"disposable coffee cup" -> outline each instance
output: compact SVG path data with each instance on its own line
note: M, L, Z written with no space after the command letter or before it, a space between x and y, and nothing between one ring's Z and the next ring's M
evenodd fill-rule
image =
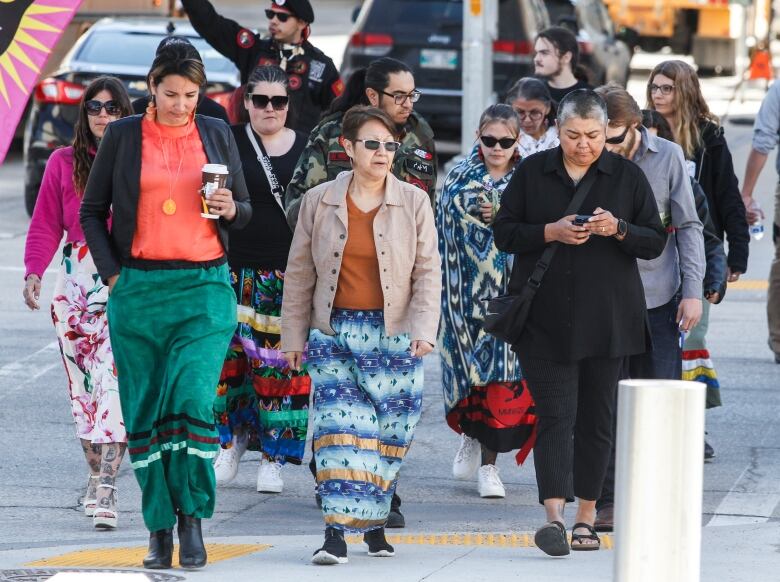
M208 206L208 201L217 189L226 187L228 172L227 166L220 164L204 164L202 168L202 187L200 191L202 202L202 210L201 217L209 219L220 219L219 215L212 214Z

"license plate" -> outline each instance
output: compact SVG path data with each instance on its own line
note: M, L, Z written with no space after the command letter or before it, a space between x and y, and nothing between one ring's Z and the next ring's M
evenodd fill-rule
M458 60L458 53L454 50L428 49L422 49L420 53L420 68L453 70L457 68Z

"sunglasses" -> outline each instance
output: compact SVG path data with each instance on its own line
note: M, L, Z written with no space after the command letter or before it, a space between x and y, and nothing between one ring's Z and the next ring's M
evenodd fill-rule
M98 116L103 108L105 108L107 115L114 116L119 116L121 113L121 106L113 100L102 102L98 100L87 100L85 104L86 111L89 116Z
M356 142L362 142L367 150L378 150L381 145L386 152L396 152L400 147L402 143L395 141L385 141L385 142L373 139L357 139Z
M650 86L650 93L653 94L660 91L662 95L670 95L673 91L676 86L669 84L660 85L652 84Z
M515 109L521 121L527 117L534 121L539 121L544 116L544 112L539 110L524 111L519 109Z
M268 20L272 20L276 17L281 23L286 23L292 15L292 14L281 12L275 11L271 9L266 9L265 14Z
M615 145L623 143L631 127L627 126L623 133L617 136L612 137L605 140L606 144Z
M271 96L260 94L251 94L250 97L254 108L259 109L265 109L269 103L272 105L273 109L278 111L283 110L287 107L289 100L289 96Z
M421 91L415 90L407 94L398 94L381 91L382 94L393 98L395 105L401 105L405 103L407 99L412 103L416 103L421 98Z
M499 139L492 136L481 135L479 139L482 143L482 144L488 148L494 148L498 143L502 149L509 149L513 147L517 142L517 138L508 137Z

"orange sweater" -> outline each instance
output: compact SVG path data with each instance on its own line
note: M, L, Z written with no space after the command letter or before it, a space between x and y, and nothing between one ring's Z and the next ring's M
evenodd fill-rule
M334 306L338 308L368 310L383 310L384 301L380 278L379 267L374 239L373 223L380 206L368 212L363 212L353 203L351 196L347 193L348 225L348 236L343 255L334 302Z
M175 127L162 125L144 118L142 125L142 162L136 226L131 253L134 258L152 260L173 260L203 262L217 259L225 254L218 236L216 221L201 217L201 200L198 191L201 186L201 168L208 161L196 126L190 121L191 126ZM173 187L172 197L176 205L176 213L167 216L162 210L163 204L168 197L171 183ZM161 147L161 140L168 157L168 169ZM176 175L182 157L181 169L177 182Z

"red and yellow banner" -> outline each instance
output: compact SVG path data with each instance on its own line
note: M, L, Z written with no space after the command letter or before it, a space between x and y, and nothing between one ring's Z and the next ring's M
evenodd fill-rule
M17 125L24 110L29 96L52 49L73 17L82 0L0 0L0 163L4 160Z

